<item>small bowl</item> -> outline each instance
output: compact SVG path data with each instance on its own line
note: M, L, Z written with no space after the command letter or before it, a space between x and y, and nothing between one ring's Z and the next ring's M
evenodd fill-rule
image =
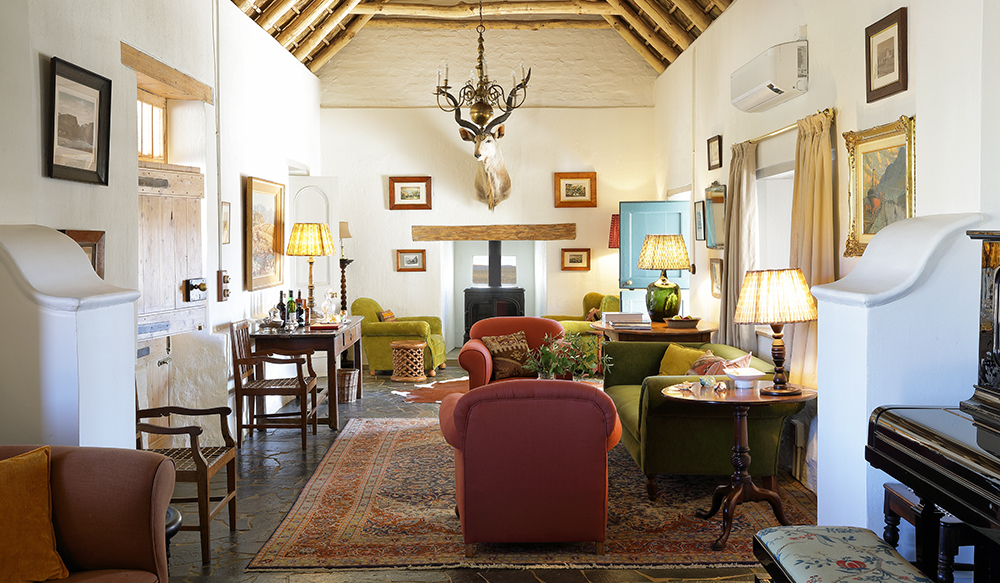
M679 319L665 318L664 321L669 328L674 328L691 329L696 327L700 321L700 318Z
M752 382L764 376L766 373L751 367L744 367L742 368L734 368L724 369L724 374L734 381L736 389L747 389L752 388Z

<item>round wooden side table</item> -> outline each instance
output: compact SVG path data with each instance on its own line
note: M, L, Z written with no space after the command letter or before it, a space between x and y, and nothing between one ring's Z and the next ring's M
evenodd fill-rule
M398 382L421 382L427 379L424 368L423 349L427 346L425 341L394 341L389 344L392 349L393 371L390 380Z

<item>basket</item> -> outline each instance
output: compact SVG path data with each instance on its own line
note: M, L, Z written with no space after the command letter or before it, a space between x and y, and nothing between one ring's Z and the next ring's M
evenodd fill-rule
M360 374L357 369L341 369L337 371L337 403L345 403L354 402L356 399Z

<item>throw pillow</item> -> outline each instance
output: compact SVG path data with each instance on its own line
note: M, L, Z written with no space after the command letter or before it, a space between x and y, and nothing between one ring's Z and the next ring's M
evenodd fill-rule
M596 308L591 308L586 315L584 319L586 321L594 322L601 319L601 315L600 311Z
M4 528L0 529L0 581L41 581L66 578L70 574L56 551L56 542L51 513L50 466L50 447L46 446L0 461L0 514L4 519Z
M685 375L696 360L706 352L700 349L684 347L672 342L668 347L661 361L659 371L659 375Z
M706 375L725 375L724 370L730 368L741 368L750 366L751 355L749 354L730 360L726 360L720 357L712 355L711 350L708 353L693 363L687 374L703 376Z
M492 356L493 368L493 381L511 377L524 376L530 374L522 367L528 358L529 348L524 331L519 331L509 335L497 336L485 336L480 338Z
M385 322L393 322L397 320L391 310L386 310L379 314L380 321Z

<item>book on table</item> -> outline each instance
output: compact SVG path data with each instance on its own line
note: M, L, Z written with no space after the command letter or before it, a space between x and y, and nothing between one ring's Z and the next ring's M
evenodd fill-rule
M632 321L630 322L612 322L611 325L614 330L651 330L651 322L647 321Z

